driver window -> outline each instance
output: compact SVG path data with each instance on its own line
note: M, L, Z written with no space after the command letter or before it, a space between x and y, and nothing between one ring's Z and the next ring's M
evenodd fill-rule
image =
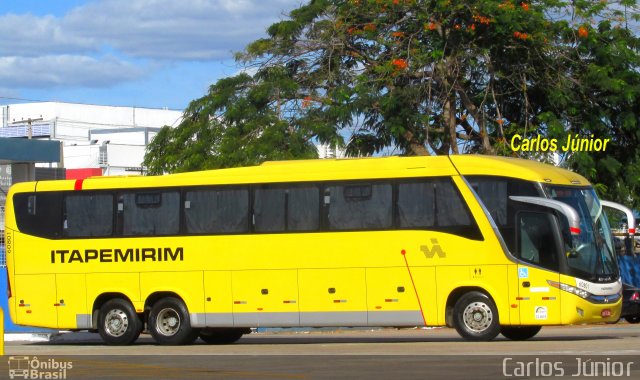
M522 260L547 269L558 270L558 256L552 226L552 221L549 214L536 212L528 212L520 211L517 216L518 245L517 254L518 258Z

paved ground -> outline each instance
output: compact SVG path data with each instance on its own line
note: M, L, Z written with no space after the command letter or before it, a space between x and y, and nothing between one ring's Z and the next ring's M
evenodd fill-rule
M352 378L365 376L371 378L424 378L428 374L432 378L500 378L518 375L521 368L525 377L547 377L562 374L570 378L575 374L590 375L589 369L595 369L600 377L612 377L622 370L625 378L640 378L640 325L621 324L607 325L544 328L536 338L525 342L514 342L499 338L491 342L476 343L463 341L453 329L357 330L294 332L288 331L251 334L232 345L223 346L207 345L200 342L194 345L176 347L156 346L150 337L143 335L135 345L124 347L103 346L97 334L78 333L64 334L46 343L30 343L8 342L5 347L5 356L36 358L42 362L49 362L47 370L68 360L74 365L64 373L67 378L276 378ZM8 373L7 362L0 364L0 379Z

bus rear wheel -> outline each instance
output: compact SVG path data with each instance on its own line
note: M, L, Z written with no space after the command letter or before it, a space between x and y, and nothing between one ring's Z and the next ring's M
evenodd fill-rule
M508 339L516 341L521 341L529 339L533 337L541 330L542 326L502 326L501 330L501 334Z
M191 344L197 339L199 330L191 328L189 314L185 305L180 299L173 297L168 297L158 300L152 307L149 314L148 323L148 330L156 342L161 345L178 345Z
M199 336L203 341L209 344L217 344L222 345L227 344L231 344L237 341L245 334L250 333L250 329L238 328L205 328L200 331Z
M454 307L454 326L459 334L465 339L471 341L489 341L495 338L500 332L500 327L497 309L493 301L486 294L476 291L472 291L462 296L456 303Z
M104 303L99 310L98 321L98 331L104 342L110 345L128 345L133 343L139 336L143 328L143 324L129 301L119 298L114 298Z

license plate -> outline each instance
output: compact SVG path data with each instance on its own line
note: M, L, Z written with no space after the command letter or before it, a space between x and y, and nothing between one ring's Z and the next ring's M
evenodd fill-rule
M601 311L601 316L605 318L611 316L611 310L609 309L605 309Z

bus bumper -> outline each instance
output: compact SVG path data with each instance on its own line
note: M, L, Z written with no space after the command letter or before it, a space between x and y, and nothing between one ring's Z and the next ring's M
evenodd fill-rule
M563 295L562 300L562 324L574 324L609 323L614 323L620 318L622 306L622 298L614 303L593 303L574 295Z

